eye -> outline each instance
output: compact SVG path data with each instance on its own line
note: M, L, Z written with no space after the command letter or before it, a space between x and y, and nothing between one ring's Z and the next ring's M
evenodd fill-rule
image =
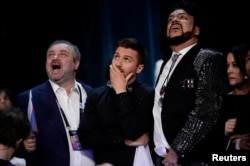
M236 68L237 67L239 66L235 63L233 63L232 66Z
M169 17L167 21L168 23L172 21L174 19L171 17Z
M57 55L60 57L67 57L67 54L65 53L61 53Z
M119 59L119 55L117 54L115 54L113 58L114 59L118 60Z
M246 57L246 62L250 61L250 56L248 57Z
M47 53L47 58L51 58L55 56L55 54L53 53L49 53L48 55Z
M189 18L185 15L180 15L179 18L181 20L187 20Z
M125 61L130 62L130 59L126 57L127 58L124 58Z

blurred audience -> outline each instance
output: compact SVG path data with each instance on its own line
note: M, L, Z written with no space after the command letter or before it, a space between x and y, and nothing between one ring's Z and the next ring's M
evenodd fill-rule
M12 103L13 99L12 94L9 89L5 88L0 88L0 110L2 110L10 107L13 105L13 101Z
M227 72L229 84L232 88L225 98L222 109L222 115L220 121L222 124L224 132L226 139L223 145L224 151L226 155L245 156L249 161L250 137L250 102L250 43L243 43L233 46L228 52L226 61L227 65Z
M0 88L0 110L4 110L9 109L14 106L14 96L12 92L7 88ZM33 151L36 147L36 141L34 135L31 133L28 137L23 140L23 145L25 150L29 152ZM13 156L12 160L11 158L11 163L20 166L25 166L26 164L26 162L24 158L20 158L20 157ZM18 149L16 152L18 153ZM21 145L20 147L22 147Z
M11 159L13 159L13 155L19 147L20 143L28 137L30 133L30 126L28 120L23 114L19 108L11 107L7 107L9 108L5 108L0 111L0 165L3 166L19 166L20 164L13 163L12 164Z

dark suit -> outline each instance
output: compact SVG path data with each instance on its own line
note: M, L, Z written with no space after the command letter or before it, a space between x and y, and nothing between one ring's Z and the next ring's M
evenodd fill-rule
M201 161L205 160L207 149L202 148L204 139L215 124L218 117L218 111L221 106L223 97L226 92L225 84L226 82L225 75L226 71L224 67L225 61L223 56L220 52L210 49L201 49L198 44L187 52L176 67L166 87L163 101L161 119L162 117L162 125L164 134L171 147L180 157L181 164L185 165L184 163L196 161ZM166 60L163 65L166 63Z
M43 166L69 166L69 149L67 137L64 124L57 103L55 99L55 95L52 88L48 80L47 82L32 88L32 96L35 113L36 120L39 132L36 136L37 144L36 150L30 154L29 158L27 159L27 163L36 166L40 165ZM17 95L17 106L20 107L27 115L27 111L29 99L29 90L28 90ZM91 87L87 85L82 83L83 87L88 94L91 89Z

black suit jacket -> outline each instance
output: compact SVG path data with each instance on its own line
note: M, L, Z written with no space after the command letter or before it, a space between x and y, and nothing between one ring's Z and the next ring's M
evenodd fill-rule
M180 161L187 162L194 160L197 161L202 160L205 155L204 151L207 151L201 147L201 145L207 135L215 124L219 114L219 110L221 106L223 97L226 93L226 88L224 88L226 83L225 75L226 71L224 67L225 65L225 60L221 52L210 49L201 49L198 44L187 52L175 68L165 90L165 95L163 101L162 112L161 116L164 135L171 146L180 156Z

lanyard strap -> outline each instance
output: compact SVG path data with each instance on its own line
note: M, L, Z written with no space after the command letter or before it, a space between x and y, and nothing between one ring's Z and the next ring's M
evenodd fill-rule
M59 109L65 122L67 128L70 128L70 125L63 110L58 101L55 95L55 99L57 103ZM78 89L80 93L80 114L79 112L80 116L82 111L83 112L82 102L82 98L81 89L79 85L77 85Z

